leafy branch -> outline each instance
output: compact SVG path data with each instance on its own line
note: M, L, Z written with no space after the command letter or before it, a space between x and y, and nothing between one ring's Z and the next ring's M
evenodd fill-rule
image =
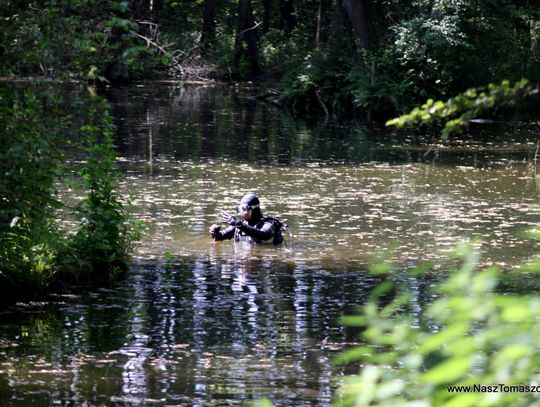
M460 94L447 100L446 102L429 99L423 105L415 108L409 113L388 121L386 126L395 126L399 128L416 126L423 124L444 124L442 132L442 139L446 139L452 135L462 133L467 127L470 121L484 114L504 106L512 105L524 98L538 94L540 87L531 85L525 78L513 85L506 79L499 84L490 84L486 87L471 88Z

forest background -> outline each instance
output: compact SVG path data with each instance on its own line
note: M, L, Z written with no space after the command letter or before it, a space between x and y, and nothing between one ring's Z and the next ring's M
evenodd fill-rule
M454 0L286 0L114 1L82 0L20 1L7 0L0 5L0 74L4 79L0 95L1 154L0 253L0 288L5 291L16 289L30 295L47 287L59 275L69 274L107 281L127 269L128 257L138 233L116 191L112 127L106 106L96 99L68 101L79 110L57 122L54 114L43 120L42 111L53 112L64 102L54 90L37 94L9 90L9 82L25 77L60 81L86 81L99 85L122 85L142 80L253 81L263 84L259 97L301 115L333 117L341 121L359 117L382 123L430 99L424 106L395 124L419 123L450 118L464 111L455 123L459 129L471 118L490 118L495 109L535 92L540 79L540 8L536 1ZM493 397L483 394L451 395L445 390L448 383L463 385L478 383L520 384L538 382L538 320L540 307L534 294L510 296L497 293L498 270L490 269L477 273L477 259L471 251L462 248L463 268L441 287L442 297L429 309L427 318L446 328L437 332L420 332L403 314L404 297L395 298L383 308L380 299L390 289L384 285L374 293L361 316L347 321L363 327L365 342L374 346L357 349L341 357L345 362L361 359L365 365L361 376L343 388L342 403L360 405L382 404L395 405L401 400L422 400L432 405L452 401L460 405L527 403L535 398L514 393ZM77 232L66 238L54 227L54 215L63 204L55 200L55 180L72 177L88 194L75 209L81 224ZM78 153L86 155L85 165L76 171L64 162L62 142L67 131L81 136ZM539 119L533 102L525 108L531 121ZM390 266L374 268L377 274L391 273ZM540 268L534 261L526 271L537 272ZM423 383L405 389L405 383Z
M262 97L302 114L319 114L347 118L358 116L384 121L430 98L444 99L471 88L507 80L514 82L525 78L536 84L540 76L540 9L535 1L456 0L446 1L421 0L413 1L379 0L200 0L196 1L144 0L102 2L96 0L8 1L0 6L2 19L0 75L9 77L34 76L50 78L88 80L100 83L124 84L130 81L166 78L200 80L252 80L265 83L268 90Z

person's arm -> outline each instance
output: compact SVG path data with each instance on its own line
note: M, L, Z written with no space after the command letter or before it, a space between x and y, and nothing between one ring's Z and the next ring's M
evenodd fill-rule
M214 241L219 241L231 239L234 236L235 228L234 226L230 226L225 229L221 231L219 226L217 225L212 225L209 230L211 234Z
M237 224L237 226L239 229L249 236L257 240L261 241L265 241L271 239L274 235L275 232L273 222L265 222L261 229L257 228L250 225L246 221L242 221Z

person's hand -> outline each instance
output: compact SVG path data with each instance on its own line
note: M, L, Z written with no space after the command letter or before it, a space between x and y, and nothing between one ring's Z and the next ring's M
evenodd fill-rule
M222 212L221 214L223 222L230 224L228 225L236 226L240 225L242 222L240 219L235 216L229 214L225 212Z
M213 236L216 236L219 232L220 230L220 226L216 224L212 224L209 229L209 233Z

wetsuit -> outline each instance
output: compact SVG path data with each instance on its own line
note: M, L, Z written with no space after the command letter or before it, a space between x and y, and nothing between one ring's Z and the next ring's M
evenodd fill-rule
M273 219L264 217L256 221L247 222L244 219L235 226L230 226L222 231L218 231L213 238L218 241L234 238L237 242L241 241L253 243L266 243L281 244L283 239L279 225Z

